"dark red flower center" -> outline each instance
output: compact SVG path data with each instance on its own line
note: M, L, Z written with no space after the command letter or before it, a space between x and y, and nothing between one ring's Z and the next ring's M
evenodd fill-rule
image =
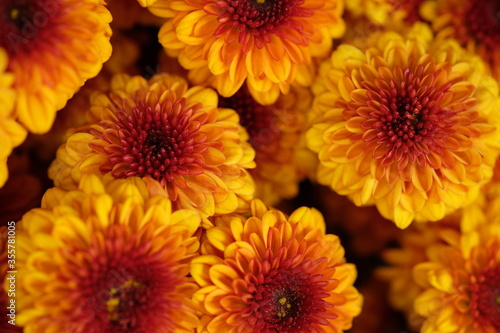
M221 97L219 101L219 106L235 110L239 115L240 119L240 123L247 131L250 137L249 141L254 149L257 151L263 150L265 146L275 141L279 131L277 127L277 121L275 111L273 106L264 106L255 101L245 86L243 86L236 94L229 98L225 98Z
M488 268L483 271L479 280L479 283L473 285L472 290L472 299L473 313L477 322L481 325L488 326L490 325L500 331L500 264L498 264L494 267Z
M38 1L32 0L18 0L14 1L0 1L0 46L6 49L9 54L13 56L20 52L25 53L35 50L40 41L47 42L44 39L50 31L49 27L53 26L52 21L53 17L57 15L60 10L61 3L56 0L42 0Z
M413 72L409 67L402 69L396 67L395 72L402 71L401 80L393 79L387 82L378 81L376 89L369 83L363 83L368 90L367 95L369 99L378 102L378 110L370 115L376 120L371 120L362 125L365 129L376 129L376 135L367 135L362 139L369 142L376 142L382 149L375 151L373 157L382 160L382 165L390 165L394 160L400 163L400 169L404 168L409 160L418 162L422 166L426 165L424 156L432 152L439 154L445 147L443 141L455 132L452 128L452 113L447 109L441 108L438 104L451 85L446 85L438 87L434 86L432 81L422 85L421 81L423 66L418 66ZM435 78L440 73L436 71Z
M500 2L497 0L469 0L465 5L462 12L463 22L461 19L457 34L457 38L464 44L466 44L468 38L472 38L480 42L484 43L489 50L493 50L498 48L500 44ZM463 28L467 31L462 31Z
M144 243L139 247L135 246L137 241L133 235L127 241L117 234L106 236L105 249L95 245L88 251L90 256L89 267L79 267L80 271L76 276L79 285L78 292L81 303L79 308L75 310L76 319L74 323L75 327L67 331L76 332L115 333L168 331L175 326L165 314L181 306L180 300L171 296L177 286L183 283L182 276L178 273L179 267L157 260L161 255L149 253L151 247L151 243Z
M109 162L101 165L100 170L105 173L111 171L114 177L121 178L136 176L142 177L149 176L159 181L163 185L179 176L197 175L201 173L204 160L201 154L209 148L204 144L207 135L198 131L201 125L199 121L190 121L196 106L188 107L184 98L172 104L164 106L159 106L154 110L150 107L140 105L133 108L131 114L121 111L117 113L118 120L116 124L120 142L118 151L110 150ZM103 138L111 142L104 133Z
M255 288L253 295L252 310L253 316L251 320L255 332L315 332L313 325L329 325L327 319L331 318L332 314L328 313L326 309L334 306L325 300L329 295L324 289L328 284L321 274L312 275L303 268L308 264L306 262L294 268L290 268L287 263L283 264L277 269L271 270Z
M308 17L313 15L312 10L300 6L306 1L304 0L225 0L216 2L217 6L223 9L224 13L219 15L217 19L220 25L215 32L215 36L219 37L225 34L229 29L237 29L239 32L234 35L238 37L239 43L243 44L247 42L250 35L254 36L257 48L264 48L264 42L270 43L271 41L269 34L275 34L280 37L284 38L296 43L306 43L306 36L299 37L303 29L302 24L292 18L297 17ZM291 34L289 29L296 30ZM206 11L210 14L210 9Z

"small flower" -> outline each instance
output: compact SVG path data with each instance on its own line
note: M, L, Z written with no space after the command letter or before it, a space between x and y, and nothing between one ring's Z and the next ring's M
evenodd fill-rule
M316 210L303 207L298 209L288 218L280 211L267 209L259 200L252 203L252 216L248 218L233 215L214 218L215 227L207 230L201 256L192 261L191 274L201 288L193 297L202 314L200 332L342 332L351 327L352 319L360 313L362 298L353 286L356 275L355 265L345 263L344 251L336 235L324 235L325 226L321 214Z
M500 80L500 3L496 0L424 0L421 11L423 17L427 20L431 22L433 29L437 34L437 39L455 38L465 48L470 51L478 54L490 65L492 73L497 80Z
M239 115L241 124L247 131L250 137L249 141L256 153L255 158L256 168L249 171L256 183L256 190L255 197L260 199L268 205L274 205L282 199L291 199L298 194L298 183L306 177L305 165L310 161L303 157L307 155L302 139L305 132L307 112L311 102L311 96L307 89L294 85L289 94L283 95L272 105L264 106L256 102L244 86L236 94L229 98L221 98L219 103L220 107L227 107L235 110Z
M384 217L393 221L401 228L405 228L415 219L422 221L435 221L474 200L479 193L480 187L491 179L493 166L499 153L500 115L496 110L499 104L498 83L485 73L484 65L479 58L467 53L453 41L434 41L430 30L426 25L416 24L404 36L393 32L377 33L367 38L363 50L344 43L332 55L331 60L322 65L322 75L313 88L316 93L312 117L314 124L307 134L308 147L319 154L320 164L317 172L318 182L329 186L341 195L348 195L358 206L375 204Z
M255 166L253 149L247 142L247 135L238 123L238 115L234 110L217 108L217 95L213 90L197 86L188 89L186 82L178 77L166 75L156 75L148 81L142 78L119 75L113 79L110 93L97 95L93 100L89 112L89 124L78 129L58 151L57 158L48 172L56 185L68 189L76 188L83 174L110 175L115 178L124 178L136 176L153 178L163 186L176 209L183 208L195 209L205 217L217 214L224 214L247 209L254 192L254 184L247 170Z
M447 332L454 333L464 332L491 333L500 332L500 221L498 212L500 205L498 198L489 203L485 211L487 223L479 223L473 231L465 232L454 238L448 237L446 245L435 245L427 248L429 260L414 267L415 279L423 291L415 301L415 311L425 319L421 329L421 333Z
M290 84L295 81L305 84L311 84L307 66L312 64L312 58L325 55L332 47L332 38L338 38L344 33L345 27L341 16L343 12L343 1L333 0L318 1L306 0L287 0L281 1L259 0L224 1L208 0L197 1L159 0L149 8L157 15L171 18L162 26L158 38L170 56L178 56L180 64L192 72L195 84L205 84L204 80L215 76L210 81L222 96L229 97L236 93L245 81L251 94L259 103L268 105L274 103L281 93L288 93Z
M191 295L197 288L187 276L190 261L196 254L200 242L193 235L200 223L200 218L195 212L186 210L172 211L171 202L164 197L150 194L145 183L139 178L114 180L104 185L95 175L83 177L78 190L67 192L58 188L48 189L42 201L42 207L27 212L17 226L17 324L23 326L26 332L69 332L76 333L97 332L192 332L198 321L193 304L190 300Z
M111 53L111 46L109 42L111 31L109 24L111 17L102 0L18 0L0 2L0 48L6 49L8 56L8 64L7 69L14 77L13 87L16 92L14 110L15 118L30 131L38 134L47 132L52 125L57 110L61 109L72 95L90 78L96 76Z

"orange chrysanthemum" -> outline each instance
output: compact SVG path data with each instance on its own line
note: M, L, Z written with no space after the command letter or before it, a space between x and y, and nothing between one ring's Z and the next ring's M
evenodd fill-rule
M425 0L422 6L422 16L427 20L431 22L433 28L437 34L437 38L453 38L459 41L461 45L470 51L479 54L490 66L493 74L497 80L500 80L500 2L497 0Z
M247 0L236 1L230 0L217 1L213 0L192 1L168 0L158 0L150 9L157 15L171 18L162 27L159 34L160 41L170 55L179 57L181 65L192 71L195 84L207 83L202 81L209 80L223 97L230 97L239 89L246 80L249 91L258 102L267 105L272 104L278 99L280 92L288 94L290 84L295 81L305 85L311 83L310 73L307 67L312 64L312 58L325 55L331 49L332 39L343 35L345 27L341 16L343 12L343 1L333 0L318 1L314 0L257 1Z
M196 254L199 244L197 237L192 237L201 220L195 212L187 210L172 211L171 202L162 196L148 194L147 185L139 178L111 181L105 186L95 175L83 177L78 190L66 192L58 188L49 189L43 198L42 206L27 213L17 225L17 288L16 292L17 324L23 326L25 332L119 333L132 332L192 332L199 322L190 296L198 288L187 276L189 269L189 262Z
M13 109L15 97L15 91L12 87L14 76L10 73L5 72L8 61L6 52L0 48L0 143L0 188L3 187L8 177L7 160L13 149L24 141L27 133L25 129L15 121Z
M499 153L500 120L498 83L484 72L484 65L480 59L467 53L452 41L433 41L431 31L426 25L417 24L404 36L391 32L375 34L367 39L362 50L350 45L342 45L333 53L330 61L323 63L321 71L323 75L313 88L316 93L313 114L315 124L307 133L308 147L319 154L318 182L332 187L340 195L348 195L358 206L375 204L383 216L394 221L401 228L405 228L415 219L422 221L435 221L470 202L478 195L480 187L491 179L493 166Z
M16 91L15 106L15 116L30 132L44 133L49 130L54 120L56 111L62 108L68 100L84 83L87 79L96 76L105 61L110 57L111 47L109 40L111 33L109 24L111 17L102 0L18 0L18 1L0 1L0 48L7 50L9 62L7 70L15 76L13 86Z
M282 199L289 199L295 197L298 193L298 183L306 177L306 165L309 161L306 157L306 150L301 140L306 129L306 117L311 101L310 93L304 88L293 85L289 94L281 96L275 104L268 106L263 106L255 101L249 93L246 87L242 87L233 97L220 99L220 106L226 107L236 110L240 117L240 123L247 131L250 137L249 141L256 153L255 158L256 168L249 171L256 183L256 191L255 196L263 201L268 205L274 205Z
M253 181L247 170L255 166L253 149L247 142L247 135L238 122L238 115L234 110L217 108L217 94L211 89L196 86L189 89L185 81L178 77L167 75L156 75L148 81L142 78L120 75L113 78L111 93L96 95L89 111L89 124L78 129L58 151L57 158L48 172L57 186L67 189L76 188L83 174L110 175L116 178L125 178L134 176L154 178L164 187L175 208L188 208L198 210L204 217L246 210L255 190Z
M435 245L427 248L429 260L414 267L415 280L424 290L415 301L414 310L425 319L420 332L425 333L445 332L454 333L471 332L480 333L495 333L500 331L500 217L499 213L500 203L498 199L489 204L486 210L486 223L480 223L475 230L448 238L445 245Z
M215 226L207 231L205 241L202 247L202 255L192 261L191 274L202 288L193 296L202 314L199 332L342 332L351 327L352 319L360 313L362 298L352 284L356 277L355 265L345 263L344 251L336 235L324 235L325 226L321 214L313 209L299 208L288 219L281 211L267 209L259 200L252 203L252 215L249 219L234 215L215 218Z

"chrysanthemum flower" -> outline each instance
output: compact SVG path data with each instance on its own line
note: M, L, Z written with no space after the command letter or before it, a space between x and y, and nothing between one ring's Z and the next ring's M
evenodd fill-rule
M189 269L189 262L196 254L200 242L193 235L200 223L200 218L195 212L187 210L172 211L171 202L163 196L149 194L146 184L139 177L112 181L105 186L95 175L83 177L79 190L66 192L58 188L49 189L43 198L42 206L27 213L17 225L17 289L16 293L17 315L17 324L24 326L24 332L70 332L75 333L100 332L192 332L199 322L190 295L198 288L187 276Z
M260 201L253 201L251 218L236 217L215 219L215 226L207 231L205 243L202 248L203 255L192 260L191 275L202 288L192 296L202 314L199 332L342 332L351 327L352 319L359 314L362 298L352 284L357 276L355 266L345 262L344 251L336 235L324 235L324 222L320 213L314 209L298 208L288 219L281 211L267 209Z
M479 54L491 67L492 72L496 79L500 81L500 3L496 0L425 0L422 6L421 13L424 18L432 23L433 28L437 34L437 38L453 38L459 41L459 43L470 51Z
M333 0L317 1L311 0L259 1L247 0L236 1L230 0L217 1L213 0L194 1L166 0L159 0L149 9L161 17L172 17L162 27L159 34L160 41L170 55L179 57L180 64L200 78L193 80L197 85L210 76L205 74L209 71L214 78L211 82L222 96L230 97L239 89L246 80L249 91L259 103L267 105L272 104L278 99L280 92L288 93L290 84L295 81L310 85L307 68L312 62L313 57L323 56L328 53L332 45L332 38L338 38L344 33L345 27L341 16L343 12L343 1Z
M305 167L301 167L309 161L303 159L305 147L300 145L307 124L306 119L311 100L309 90L293 85L289 94L281 96L274 105L264 106L255 101L246 88L242 87L236 94L229 98L220 98L219 106L234 109L239 115L241 124L247 131L250 137L249 141L256 153L255 158L256 168L249 171L256 183L256 190L255 197L260 199L268 205L274 205L282 199L289 199L295 197L298 193L298 183L306 177Z
M109 24L111 17L102 0L18 0L18 1L0 1L0 48L4 48L8 54L8 71L14 75L14 82L13 86L16 91L15 108L15 116L30 132L44 133L49 130L54 120L56 111L62 108L70 97L81 87L88 78L95 77L112 52L109 40L111 33Z
M468 54L453 41L433 41L431 31L426 25L417 24L404 36L394 32L378 33L368 38L363 49L343 44L332 55L331 60L323 64L321 70L322 76L313 87L316 94L313 110L315 124L307 133L308 147L319 154L318 182L332 187L340 195L348 195L358 206L375 204L384 217L394 221L401 228L405 228L415 219L422 221L435 221L473 200L478 195L480 187L492 177L492 168L500 151L499 144L500 124L498 83L491 77L486 75L483 63L478 57Z
M14 100L16 95L12 85L15 77L10 73L5 73L8 61L6 52L0 48L0 143L0 188L3 187L8 177L7 160L13 149L25 140L27 132L21 125L16 122L13 110Z
M253 148L247 142L247 134L239 124L238 114L232 109L217 109L218 97L214 90L197 86L189 89L185 81L177 76L157 75L148 81L142 78L120 75L113 78L111 93L95 95L88 115L90 120L88 125L79 128L58 151L57 158L48 172L57 186L67 189L76 188L83 174L110 175L116 178L125 178L134 176L154 178L164 187L175 208L188 208L198 210L204 217L247 209L256 187L246 169L255 167Z
M500 206L500 202L497 198L486 211L486 223L480 224L476 230L453 237L449 237L446 245L437 245L427 248L429 260L416 266L414 270L415 280L424 290L415 301L415 311L426 319L420 332L425 333L445 332L454 333L470 332L481 333L495 333L500 331L500 217L498 213Z

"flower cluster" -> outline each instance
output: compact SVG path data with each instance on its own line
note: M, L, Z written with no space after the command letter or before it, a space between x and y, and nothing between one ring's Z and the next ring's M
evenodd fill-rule
M35 333L220 333L341 333L345 332L500 333L500 2L494 0L18 0L0 2L0 279L1 331Z

